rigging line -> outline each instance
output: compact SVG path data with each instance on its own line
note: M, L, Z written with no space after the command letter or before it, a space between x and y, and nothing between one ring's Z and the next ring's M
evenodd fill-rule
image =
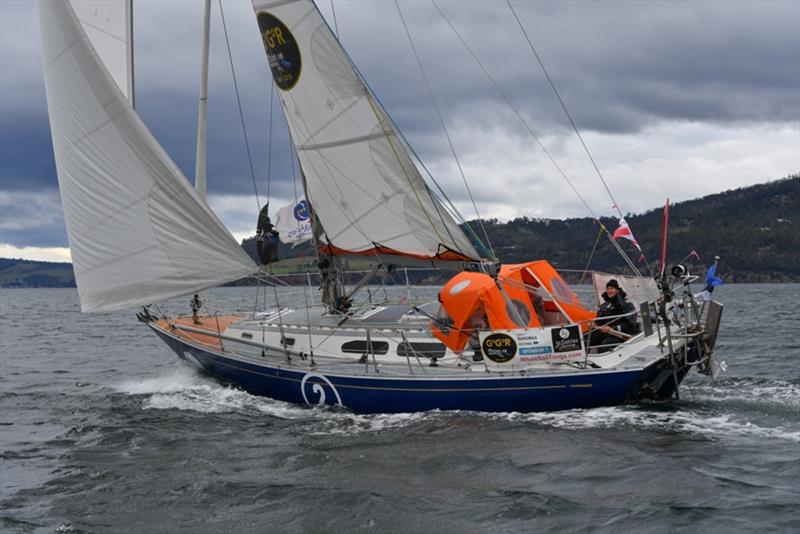
M221 0L217 0L221 16L221 20L225 39L227 52L231 69L238 110L244 138L250 172L254 188L258 210L260 213L261 207L260 198L259 198L254 168L245 122L241 101L239 88L234 66L224 13Z
M483 64L472 49L467 43L442 10L436 0L430 0L450 28L465 48L481 69L491 83L514 113L524 127L533 138L546 156L575 194L590 214L597 222L601 224L601 228L605 231L607 237L629 266L633 269L635 273L640 273L627 255L614 240L611 233L608 230L600 221L597 215L570 179L563 170L541 140L535 133L522 116L520 111L511 101L509 97L502 89Z
M491 241L489 237L467 179L464 172L440 109L431 87L429 80L425 72L422 62L412 38L405 19L399 5L398 0L395 0L394 3L402 23L405 32L419 68L427 90L432 102L438 118L442 127L452 154L454 158L473 207L476 213L477 217L493 259L497 260Z
M267 163L267 202L269 204L271 187L271 172L272 156L273 134L273 105L275 90L275 84L271 82L270 87L271 87L269 103L268 134L269 138L268 140Z
M541 140L535 133L522 116L520 112L489 72L474 52L444 13L439 6L436 0L431 0L432 3L462 44L479 66L495 88L512 110L523 126L534 139L550 161L567 183L594 219L598 219L597 215L571 181Z
M621 210L598 166L580 132L557 88L546 68L542 60L520 20L510 1L511 0L505 0L532 51L547 80L585 151L605 189L613 203L613 206L621 218L623 217Z
M592 260L599 241L603 234L602 228L600 228L592 249L588 259L586 265L583 270L582 275L577 285L582 285L584 279L587 271Z

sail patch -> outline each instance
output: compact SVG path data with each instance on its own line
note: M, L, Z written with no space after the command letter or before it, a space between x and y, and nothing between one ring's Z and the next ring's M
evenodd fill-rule
M273 78L278 88L285 91L292 89L298 82L302 67L301 54L296 40L286 25L272 14L265 12L258 12L257 19L262 38L264 44Z

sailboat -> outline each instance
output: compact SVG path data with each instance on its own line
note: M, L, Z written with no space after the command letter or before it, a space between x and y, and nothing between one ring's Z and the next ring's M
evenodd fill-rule
M195 189L148 130L134 109L130 0L40 2L46 90L59 183L82 312L99 312L143 308L136 316L182 358L223 381L253 393L288 402L340 407L362 413L455 410L527 412L613 405L643 398L677 397L680 383L693 366L708 374L718 371L713 351L722 311L720 303L697 304L688 285L694 278L680 265L656 279L638 276L616 276L635 298L637 332L608 347L587 347L587 334L596 328L595 317L551 264L541 259L519 264L503 264L486 252L455 217L453 207L428 185L413 160L411 148L352 62L312 0L253 0L254 13L300 167L319 263L322 303L296 307L281 306L276 297L275 307L244 315L217 313L170 316L157 304L262 272L204 201L204 181ZM423 266L453 272L432 303L356 301L357 293L376 272L391 273L409 266ZM373 260L376 267L352 288L344 284L343 259L360 257ZM204 130L198 142L198 164L204 168ZM609 276L595 272L595 285L600 293ZM206 1L204 55L207 64L208 5ZM201 127L206 108L201 97Z

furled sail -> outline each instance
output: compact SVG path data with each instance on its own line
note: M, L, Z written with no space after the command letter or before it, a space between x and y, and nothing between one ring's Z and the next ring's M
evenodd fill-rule
M97 51L69 3L42 1L39 5L47 102L61 197L82 312L108 311L149 304L214 286L252 274L257 268L210 209L201 202L189 183L136 114L120 86L103 63L103 54Z
M479 256L459 226L427 186L413 162L401 137L385 111L367 87L338 41L311 0L252 0L273 76L304 174L308 199L324 230L321 240L326 252L333 254L385 254L435 260L478 260Z
M132 17L132 0L68 0L72 7L86 35L109 73L129 102L133 102L133 64Z

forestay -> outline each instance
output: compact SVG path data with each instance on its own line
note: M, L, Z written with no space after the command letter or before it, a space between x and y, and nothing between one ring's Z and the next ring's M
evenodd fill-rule
M305 177L307 197L324 230L321 240L326 252L334 254L378 254L442 260L477 260L479 256L459 226L429 189L410 157L404 142L383 108L367 87L312 1L308 0L252 0L271 69Z
M82 310L86 312L107 311L148 304L218 285L254 273L257 268L210 209L199 200L189 183L135 113L120 85L103 64L104 53L94 49L101 41L91 42L69 2L43 2L39 6L47 100L62 203Z

